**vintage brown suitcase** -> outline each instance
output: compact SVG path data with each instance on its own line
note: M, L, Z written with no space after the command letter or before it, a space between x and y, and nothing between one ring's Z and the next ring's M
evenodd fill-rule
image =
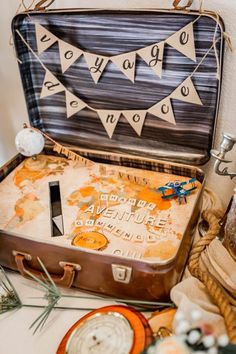
M158 231L163 233L164 240L175 236L175 251L169 254L169 243L164 243L158 248L149 237L143 254L127 251L137 235L125 236L125 229L121 237L124 247L110 249L112 245L122 242L112 236L104 249L95 250L81 246L62 241L64 236L46 235L44 231L50 217L49 208L40 221L31 220L23 225L19 215L14 220L14 207L17 214L17 200L25 195L26 187L16 183L17 177L27 163L23 156L17 155L1 169L0 198L5 203L0 202L3 216L0 221L0 264L25 274L25 269L40 275L40 268L37 257L41 259L57 283L64 286L75 286L84 291L124 298L156 300L167 300L171 289L181 278L191 246L192 237L199 215L204 184L204 174L200 168L192 166L205 163L208 159L213 140L220 95L220 82L215 74L222 69L223 45L223 26L211 13L159 10L63 10L33 11L17 15L13 20L12 26L17 56L21 62L19 66L31 125L43 131L59 142L97 163L111 165L110 169L120 170L130 173L146 176L152 180L152 194L164 182L180 181L197 183L197 190L186 196L187 204L182 200L163 199L158 193L158 201L172 203L173 208L168 217L174 220L173 227L183 227L183 233L170 236L167 226ZM102 56L113 56L137 50L165 41L162 77L158 77L155 71L137 55L136 72L134 84L110 59L97 84L93 79L83 56L87 51ZM176 125L155 116L148 108L165 99L187 78L191 79L202 104L197 104L172 97L171 102ZM87 106L68 120L66 116L65 90L40 99L40 93L45 81L45 69L53 74L66 89L86 102ZM196 62L168 43L167 38L192 23L193 27ZM81 57L62 74L58 45L60 39L84 51ZM41 53L37 54L35 24L39 24L59 39ZM107 134L106 130L97 113L102 110L120 110L120 118L111 138ZM147 110L141 134L139 137L126 117L126 110ZM81 169L77 175L69 164L68 181L64 175L51 178L60 182L62 196L69 193L62 184L80 178ZM48 179L43 179L33 186L36 194L41 190L48 194ZM45 150L45 159L60 158L49 144ZM12 212L13 220L6 220ZM125 198L130 202L128 191ZM135 203L142 198L136 197ZM136 188L134 183L130 191ZM65 228L68 221L64 220Z

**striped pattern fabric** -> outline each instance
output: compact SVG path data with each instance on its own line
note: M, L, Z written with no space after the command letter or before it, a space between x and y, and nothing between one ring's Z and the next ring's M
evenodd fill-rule
M204 106L172 100L177 126L170 124L150 114L148 115L140 138L122 115L110 140L96 112L85 109L68 119L66 117L65 96L63 92L43 99L39 99L45 72L38 61L28 50L14 30L18 29L33 49L37 52L34 23L39 23L64 41L88 51L103 55L115 55L138 49L165 39L198 17L198 15L156 11L133 11L96 10L92 11L68 11L43 13L21 14L13 19L13 30L17 55L22 62L20 69L30 120L32 125L48 133L53 137L63 142L84 148L130 154L191 164L202 164L207 161L213 138L218 106L220 85L216 77L217 65L213 49L192 79ZM163 73L161 80L147 64L138 56L136 68L136 79L134 85L113 63L109 62L98 84L94 83L83 57L78 59L63 75L61 71L58 44L55 44L39 56L45 65L65 86L68 90L82 99L91 106L97 109L126 110L147 109L167 96L183 81L189 76L206 52L211 47L217 22L211 16L202 15L194 25L194 29L197 63L195 63L168 45L165 46ZM217 55L222 63L223 44L222 39L217 43ZM216 38L222 38L222 28L218 25Z

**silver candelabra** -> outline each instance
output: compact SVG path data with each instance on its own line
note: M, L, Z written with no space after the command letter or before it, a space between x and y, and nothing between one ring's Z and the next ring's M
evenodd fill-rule
M236 176L236 172L230 172L228 171L228 167L224 167L222 170L220 167L222 163L230 163L233 161L226 159L226 154L233 149L234 146L236 142L236 138L230 134L224 132L223 137L223 138L220 145L220 149L219 151L215 150L211 150L211 156L216 159L214 167L215 172L219 175L225 176L229 176L232 180Z

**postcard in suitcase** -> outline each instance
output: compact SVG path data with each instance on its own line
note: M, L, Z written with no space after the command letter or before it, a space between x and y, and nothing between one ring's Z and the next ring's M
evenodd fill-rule
M82 290L115 297L152 300L167 300L171 289L181 278L187 260L200 210L205 177L203 171L197 166L206 163L213 143L220 92L219 74L222 68L223 46L223 23L211 13L162 10L38 10L18 14L13 20L12 27L17 57L31 126L24 135L31 134L34 143L34 128L49 136L45 149L37 156L27 157L27 148L5 165L1 170L0 197L1 218L0 261L3 266L19 271L23 275L29 270L40 276L40 268L37 258L41 259L57 284L77 287Z

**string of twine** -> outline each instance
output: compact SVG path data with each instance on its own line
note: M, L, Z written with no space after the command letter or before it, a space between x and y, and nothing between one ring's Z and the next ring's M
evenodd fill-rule
M230 341L233 343L236 343L236 315L233 308L230 296L226 292L219 282L215 279L208 273L201 270L200 265L200 258L201 254L206 248L216 237L219 233L220 229L219 219L220 220L223 214L221 210L208 210L203 212L202 218L207 221L209 225L209 229L205 236L196 243L191 250L188 267L191 274L202 282L205 286L212 299L219 309L220 314L223 316Z

